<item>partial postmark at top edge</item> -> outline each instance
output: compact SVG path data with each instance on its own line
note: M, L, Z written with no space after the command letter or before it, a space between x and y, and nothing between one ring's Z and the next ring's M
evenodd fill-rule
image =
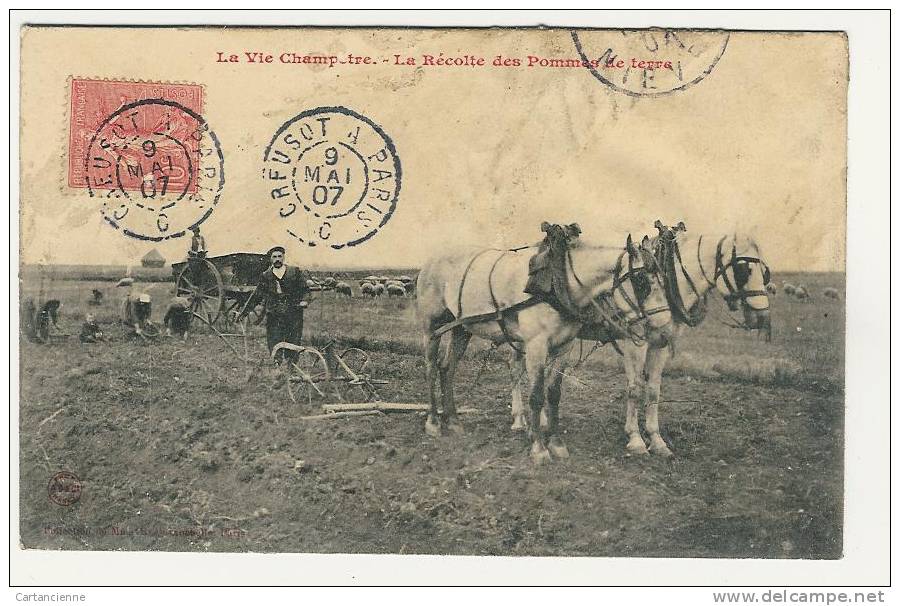
M572 40L585 68L598 80L616 92L635 97L659 97L685 90L699 83L712 73L727 48L730 32L722 30L667 29L599 30L571 31Z

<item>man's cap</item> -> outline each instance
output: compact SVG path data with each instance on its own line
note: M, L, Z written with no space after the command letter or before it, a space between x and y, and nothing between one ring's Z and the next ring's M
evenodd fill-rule
M280 246L274 246L276 247L272 247L267 253L267 256L271 256L274 252L280 252L283 254L286 252L284 247Z
M149 294L143 293L138 296L138 301L142 303L149 303L151 302L151 298Z

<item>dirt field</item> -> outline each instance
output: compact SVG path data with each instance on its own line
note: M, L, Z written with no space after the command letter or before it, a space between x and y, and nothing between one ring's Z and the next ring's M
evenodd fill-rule
M111 343L83 345L71 337L47 346L23 342L21 347L20 480L21 541L27 548L210 551L492 554L514 555L838 558L842 550L844 302L823 299L824 286L843 288L843 275L778 276L810 286L815 298L805 304L780 295L774 299L775 341L768 345L751 334L723 327L713 314L683 342L663 384L662 433L677 454L673 460L625 456L622 395L624 381L615 354L608 347L595 354L565 384L560 414L571 459L535 469L528 458L526 436L509 432L508 370L502 356L474 347L457 377L458 404L479 409L465 416L466 435L433 439L423 433L424 416L414 413L322 421L299 421L318 407L293 404L279 375L265 368L247 382L248 370L215 335L200 329L185 344L164 339L146 346L127 342L110 324ZM314 302L307 316L307 332L316 343L330 335L371 352L373 373L391 381L379 391L386 401L426 402L423 367L410 300L337 300L328 292ZM74 334L88 309L103 323L115 318L115 289L108 283L61 281L42 287L63 300L63 330ZM48 481L60 470L74 471L84 484L81 498L74 506L59 506L48 499ZM88 308L86 300L97 285L110 292L103 307ZM172 285L161 283L144 286L161 303ZM265 355L259 327L249 343L255 357ZM38 285L25 283L24 293L35 293Z

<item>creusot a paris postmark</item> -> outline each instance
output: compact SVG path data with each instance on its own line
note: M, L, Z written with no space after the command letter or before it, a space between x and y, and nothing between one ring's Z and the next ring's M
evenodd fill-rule
M268 187L268 198L277 217L291 237L301 244L312 247L322 245L337 249L355 246L373 237L390 219L397 205L401 184L401 163L394 143L381 127L369 118L347 108L335 106L310 109L299 114L279 127L265 151L262 175Z

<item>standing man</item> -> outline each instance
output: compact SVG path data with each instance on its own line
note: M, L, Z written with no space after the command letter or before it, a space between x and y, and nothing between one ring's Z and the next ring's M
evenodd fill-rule
M267 345L270 351L280 342L285 342L300 345L303 326L303 312L308 303L304 300L309 290L307 284L307 275L297 267L285 265L285 249L279 245L268 251L271 266L260 276L257 287L236 319L241 322L263 297L267 302L266 330L267 334Z

